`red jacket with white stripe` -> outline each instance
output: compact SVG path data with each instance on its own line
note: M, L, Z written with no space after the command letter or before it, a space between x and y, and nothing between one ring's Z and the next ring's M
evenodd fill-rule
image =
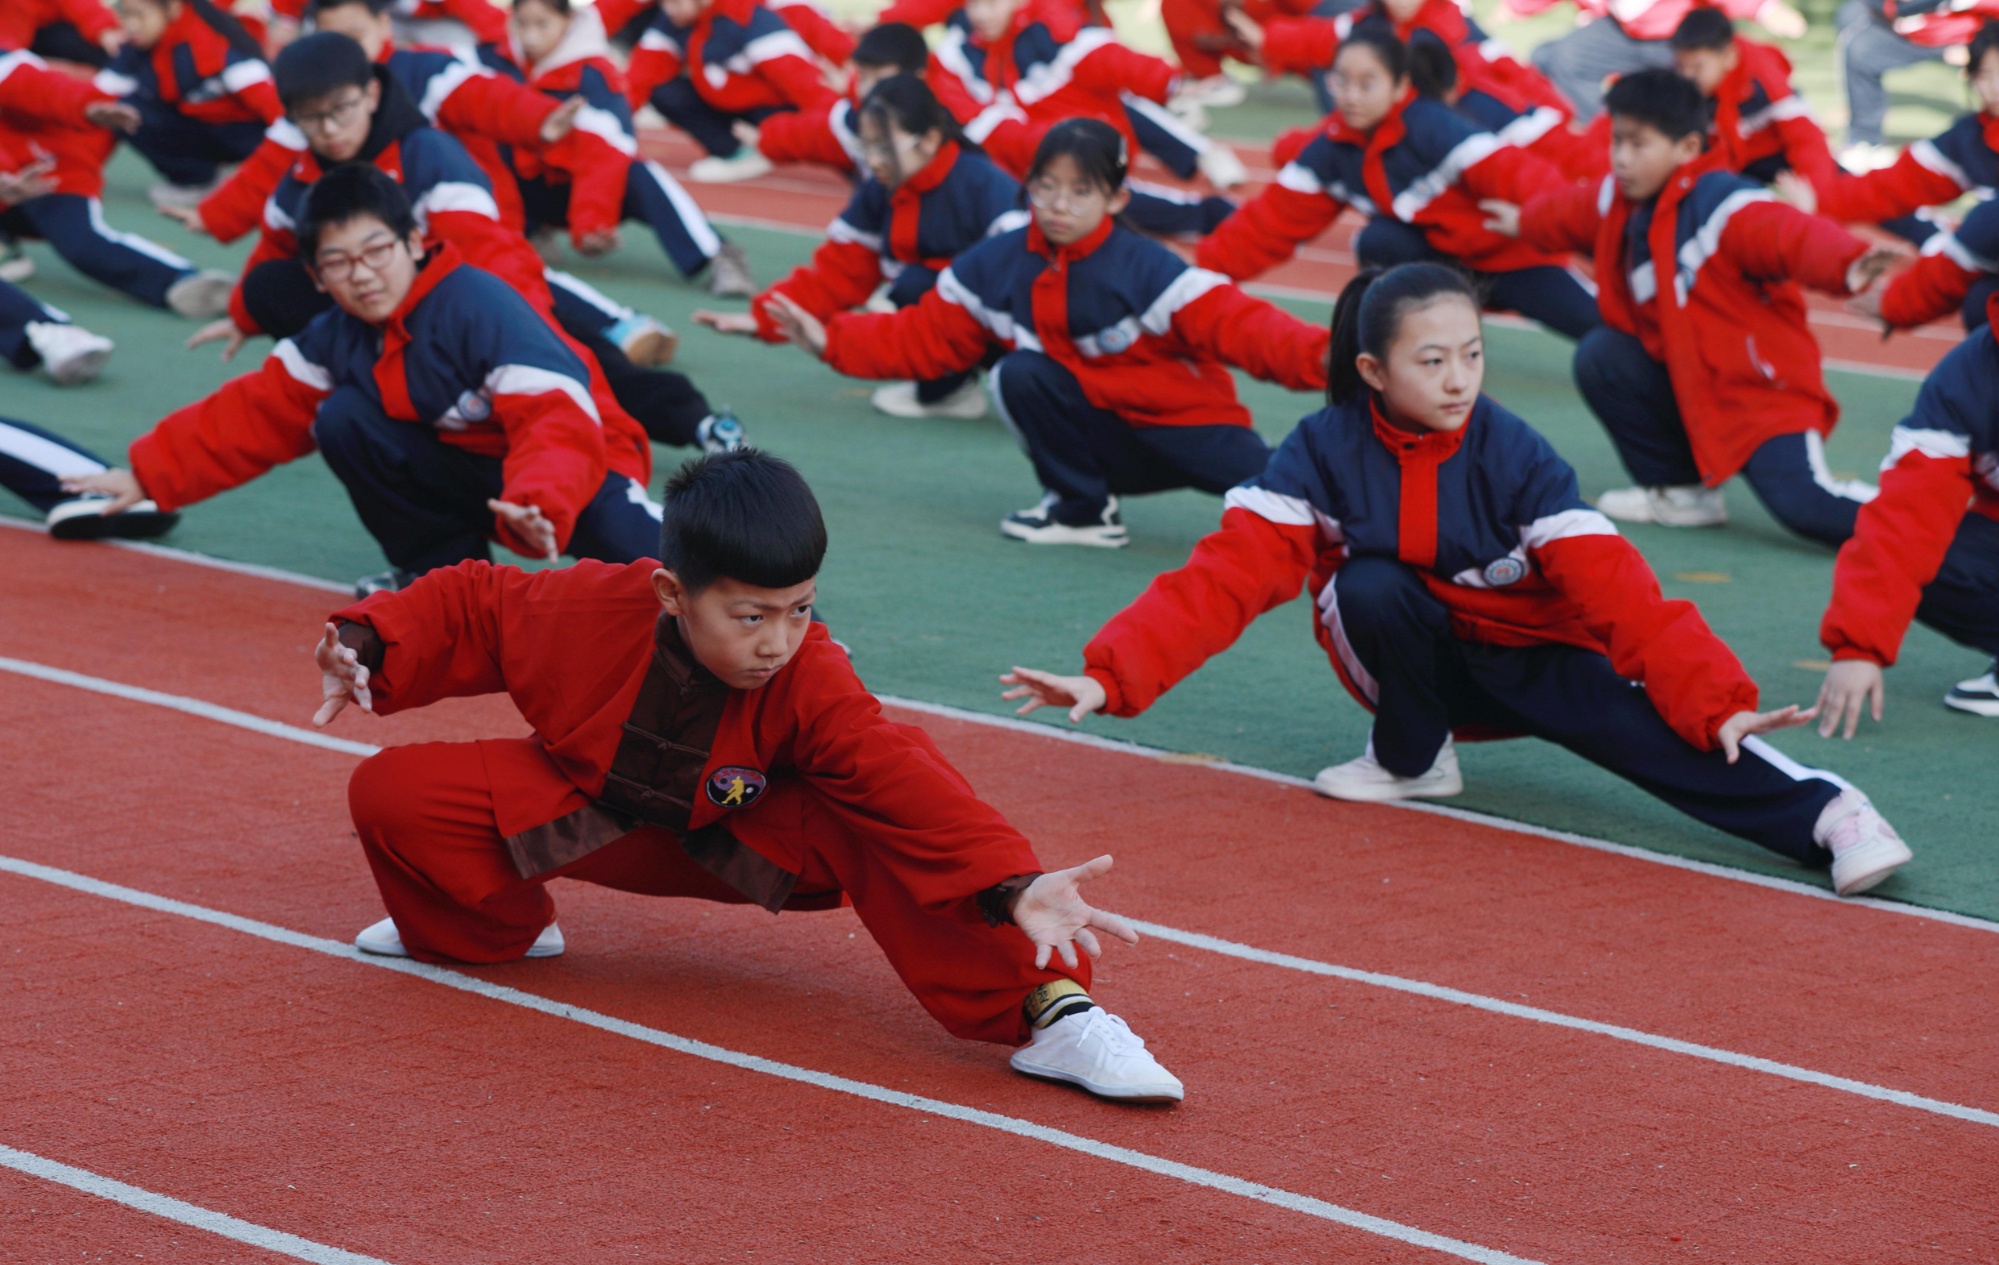
M9 0L0 6L0 50L28 50L39 30L59 22L68 22L92 43L99 43L105 35L118 29L118 23L110 7L101 0Z
M1896 0L1885 0L1881 7L1895 34L1921 47L1940 48L1967 45L1985 23L1999 18L1999 0L1917 0L1900 3Z
M390 11L398 18L411 21L458 21L470 30L476 43L484 45L500 45L505 43L508 33L506 10L490 0L393 0ZM308 0L270 0L271 11L297 22L303 19Z
M1820 639L1835 659L1867 659L1887 667L1895 662L1902 639L1920 604L1923 588L1936 577L1966 510L1999 521L1999 345L1990 324L1972 333L1941 360L1924 383L1910 415L1895 428L1881 474L1878 495L1860 508L1854 535L1842 546L1835 563L1832 598L1821 624ZM1999 298L1988 306L1988 319L1999 323Z
M1757 689L1729 648L1708 629L1692 602L1665 599L1647 563L1605 517L1580 500L1574 472L1538 433L1483 396L1459 431L1413 434L1390 426L1364 398L1307 416L1277 450L1263 473L1227 493L1221 527L1200 542L1183 568L1159 576L1141 596L1104 626L1084 650L1085 671L1104 686L1111 715L1133 716L1230 644L1262 613L1295 599L1308 580L1315 603L1314 633L1352 696L1371 711L1377 703L1376 682L1348 646L1337 598L1336 572L1348 557L1395 558L1413 569L1450 613L1453 634L1462 639L1500 646L1573 645L1605 654L1621 676L1642 683L1653 706L1682 739L1710 750L1723 720L1756 706Z
M103 192L102 168L116 141L113 133L90 123L83 113L88 104L114 99L91 84L52 69L30 51L0 52L0 171L13 172L49 157L54 159L55 192L94 198Z
M1829 187L1837 170L1827 140L1804 98L1790 88L1791 65L1777 48L1738 37L1735 42L1738 60L1716 91L1708 151L1729 169L1767 180L1786 165L1819 188Z
M1293 73L1312 79L1330 68L1339 46L1356 24L1363 21L1386 22L1405 43L1417 29L1436 34L1453 52L1462 82L1479 78L1499 86L1528 104L1556 108L1567 118L1573 114L1573 106L1542 73L1515 57L1504 43L1488 36L1454 0L1428 0L1405 18L1398 18L1376 0L1333 17L1307 16L1276 17L1266 24L1259 56L1266 69L1273 74Z
M189 4L169 24L150 50L128 44L96 78L97 86L115 96L152 95L187 118L210 125L249 122L273 123L284 115L269 68L254 45L236 43Z
M1718 4L1704 0L1576 0L1576 6L1581 13L1593 19L1611 18L1627 34L1636 39L1664 41L1670 37L1688 13L1697 7L1718 7L1731 18L1740 21L1753 19L1765 0L1719 0ZM1506 0L1506 7L1521 16L1530 16L1557 5L1561 0Z
M1923 243L1921 256L1912 266L1894 275L1881 293L1880 316L1890 328L1910 328L1957 313L1977 282L1999 272L1999 201L1978 201L1955 228L1935 232Z
M662 11L655 16L631 54L626 70L629 98L634 110L646 104L655 88L684 73L704 101L725 113L737 114L760 108L810 108L838 95L823 76L806 41L779 14L755 0L715 0L689 27L671 22ZM607 28L616 29L620 8L605 12Z
M1041 351L1075 374L1088 400L1135 426L1251 424L1249 412L1238 400L1228 365L1295 390L1321 389L1326 381L1327 331L1243 293L1220 275L1190 266L1164 247L1107 219L1090 236L1062 248L1049 243L1034 224L989 238L957 257L918 304L891 314L843 314L827 323L826 363L843 373L866 378L930 380L975 367L991 346Z
M1608 176L1598 185L1559 189L1530 202L1521 212L1521 237L1546 249L1593 254L1600 309L1608 326L1640 338L1649 354L1666 365L1699 470L1708 486L1718 486L1739 470L1758 446L1776 436L1807 431L1829 434L1838 420L1838 405L1823 382L1820 350L1808 326L1801 285L1845 295L1847 269L1866 249L1865 243L1824 218L1805 214L1740 175L1711 169L1706 156L1680 168L1652 203L1633 205ZM1655 269L1658 260L1672 261L1670 270Z
M1819 193L1818 213L1843 222L1877 223L1952 201L1970 191L1986 198L1999 183L1999 117L1981 112L1962 115L1945 131L1932 139L1919 140L1906 147L1891 167L1859 175L1839 171Z

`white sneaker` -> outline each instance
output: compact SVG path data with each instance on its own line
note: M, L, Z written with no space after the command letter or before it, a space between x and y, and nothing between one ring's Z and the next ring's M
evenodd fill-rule
M1014 1070L1029 1076L1074 1084L1101 1098L1130 1102L1180 1101L1185 1097L1183 1083L1162 1067L1122 1019L1096 1006L1088 1010L1066 1016L1034 1031L1030 1043L1016 1050L1009 1061Z
M755 149L746 146L730 157L708 156L691 163L687 173L690 180L700 183L730 183L754 179L770 173L774 168L772 163Z
M167 306L178 315L194 320L210 320L228 314L235 278L229 274L209 268L191 274L174 283L165 294Z
M1034 544L1065 544L1120 549L1130 543L1121 519L1116 496L1108 498L1098 522L1072 525L1053 520L1052 511L1059 498L1049 492L1037 506L1010 514L1000 525L1002 535Z
M871 404L879 411L892 416L911 418L952 418L969 420L983 417L987 410L987 395L980 382L975 377L941 400L925 403L918 396L918 384L914 382L893 382L878 388L871 394Z
M1899 151L1892 146L1865 142L1856 142L1845 147L1838 156L1838 162L1849 173L1861 175L1893 166L1899 158Z
M1944 701L1946 706L1956 710L1987 717L1999 717L1999 664L1995 664L1995 669L1980 677L1960 682L1947 692Z
M1178 102L1184 100L1190 103L1219 108L1225 108L1242 104L1246 98L1246 90L1243 84L1223 72L1210 77L1183 82L1173 101Z
M357 934L354 941L355 947L365 953L381 956L406 958L410 956L392 919L386 917ZM559 956L565 951L565 942L557 924L551 923L540 934L523 956L530 958L546 958Z
M1664 487L1633 487L1607 491L1596 500L1596 508L1608 517L1621 521L1680 527L1705 527L1727 524L1728 518L1724 495L1721 489L1696 484Z
M1813 839L1833 855L1831 870L1836 892L1843 896L1859 894L1873 888L1913 858L1911 850L1859 789L1848 788L1826 806L1814 828Z
M669 364L677 350L677 333L654 318L643 314L635 314L617 322L604 332L607 339L615 343L632 363L642 368L656 368Z
M1440 798L1458 795L1464 788L1453 741L1447 736L1430 769L1416 777L1402 777L1385 768L1375 759L1372 740L1361 758L1321 770L1313 780L1314 789L1326 797L1349 801L1380 802L1417 798Z
M50 537L58 540L145 539L156 538L171 530L179 520L179 513L162 511L153 500L142 500L115 514L105 514L102 509L109 498L102 495L92 494L61 502L52 507L44 518Z
M47 322L28 322L24 329L31 347L40 358L42 368L57 385L68 386L88 381L98 376L115 347L110 339L71 324Z
M17 283L30 279L35 275L36 267L34 260L23 251L19 243L11 240L0 241L0 280Z
M147 196L153 206L181 209L195 209L222 183L219 178L205 185L189 186L165 182L156 183L148 188Z
M1246 167L1226 143L1214 142L1202 151L1197 160L1198 169L1217 189L1229 189L1245 183L1250 178Z

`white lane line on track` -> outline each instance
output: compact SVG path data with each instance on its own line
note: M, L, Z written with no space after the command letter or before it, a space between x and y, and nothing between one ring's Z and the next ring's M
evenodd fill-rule
M1200 933L1134 920L1142 930L1164 939L1247 960L1316 975L1334 977L1596 1035L1793 1080L1974 1123L1999 1126L1998 1113L1755 1056L1513 1002L1417 980L1353 968L1245 945ZM207 704L31 664L32 676L141 702L171 699L172 709L240 726L264 735L328 746L324 735ZM335 749L367 757L382 749L369 743L349 743ZM884 702L917 710L949 714L946 708L906 703L883 695ZM1113 745L1108 741L1054 731L1049 735L1086 741L1087 745ZM18 671L24 661L0 658L0 670ZM1272 780L1309 786L1300 780L1253 770ZM1016 720L1015 725L1037 731L1047 728Z
M1874 897L1839 897L1824 887L1674 855L1446 805L1412 801L1390 802L1378 806L1400 811L1420 812L1606 852L1632 859L1844 905L1915 917L1988 932L1999 932L1999 922L1962 914ZM1236 762L1196 759L1165 749L1037 722L885 694L876 695L886 705L1170 763L1189 763L1213 770L1310 790L1310 780ZM352 596L348 587L308 575L161 546L110 540L102 543L191 564ZM0 515L0 526L40 531L39 525ZM357 743L365 756L379 748Z
M1533 1261L1311 1197L997 1113L930 1098L721 1047L414 960L377 957L360 953L351 945L0 854L0 871L166 914L180 916L293 947L405 975L696 1058L908 1110L983 1127L1283 1209L1485 1265L1538 1265ZM359 1265L371 1259L342 1254L325 1260Z
M0 1144L1 1166L245 1244L319 1265L389 1265L379 1258L337 1248L124 1183L93 1172Z

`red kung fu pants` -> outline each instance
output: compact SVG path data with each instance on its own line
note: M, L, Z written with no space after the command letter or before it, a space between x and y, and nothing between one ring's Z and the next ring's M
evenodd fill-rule
M545 883L552 878L572 878L630 892L743 904L747 899L690 859L669 830L644 827L561 869L530 879L519 878L496 822L490 780L478 743L433 743L389 748L361 763L350 783L350 805L358 835L388 912L412 957L429 962L493 963L519 959L557 915ZM955 1036L1017 1046L1028 1036L1021 1008L1027 994L1043 983L1067 977L1088 988L1091 962L1082 954L1074 971L1054 960L1037 970L1032 943L1014 926L988 927L967 901L962 917L927 913L877 849L820 812L802 851L805 860L790 908L831 908L843 892L906 986L937 1021Z

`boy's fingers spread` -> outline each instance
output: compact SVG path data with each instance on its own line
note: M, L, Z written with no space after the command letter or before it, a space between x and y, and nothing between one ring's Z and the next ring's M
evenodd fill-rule
M1073 942L1065 940L1059 943L1059 952L1064 965L1070 969L1074 969L1079 965Z
M1037 945L1035 961L1035 969L1042 969L1046 967L1051 954L1051 947L1045 944Z
M1095 878L1109 872L1113 866L1113 857L1107 853L1093 859L1076 868L1079 872L1079 878Z
M1088 956L1093 959L1101 957L1103 948L1088 927L1078 928L1074 936L1074 942L1081 947Z
M1090 925L1128 944L1138 944L1139 936L1135 929L1126 918L1109 911L1093 908Z

